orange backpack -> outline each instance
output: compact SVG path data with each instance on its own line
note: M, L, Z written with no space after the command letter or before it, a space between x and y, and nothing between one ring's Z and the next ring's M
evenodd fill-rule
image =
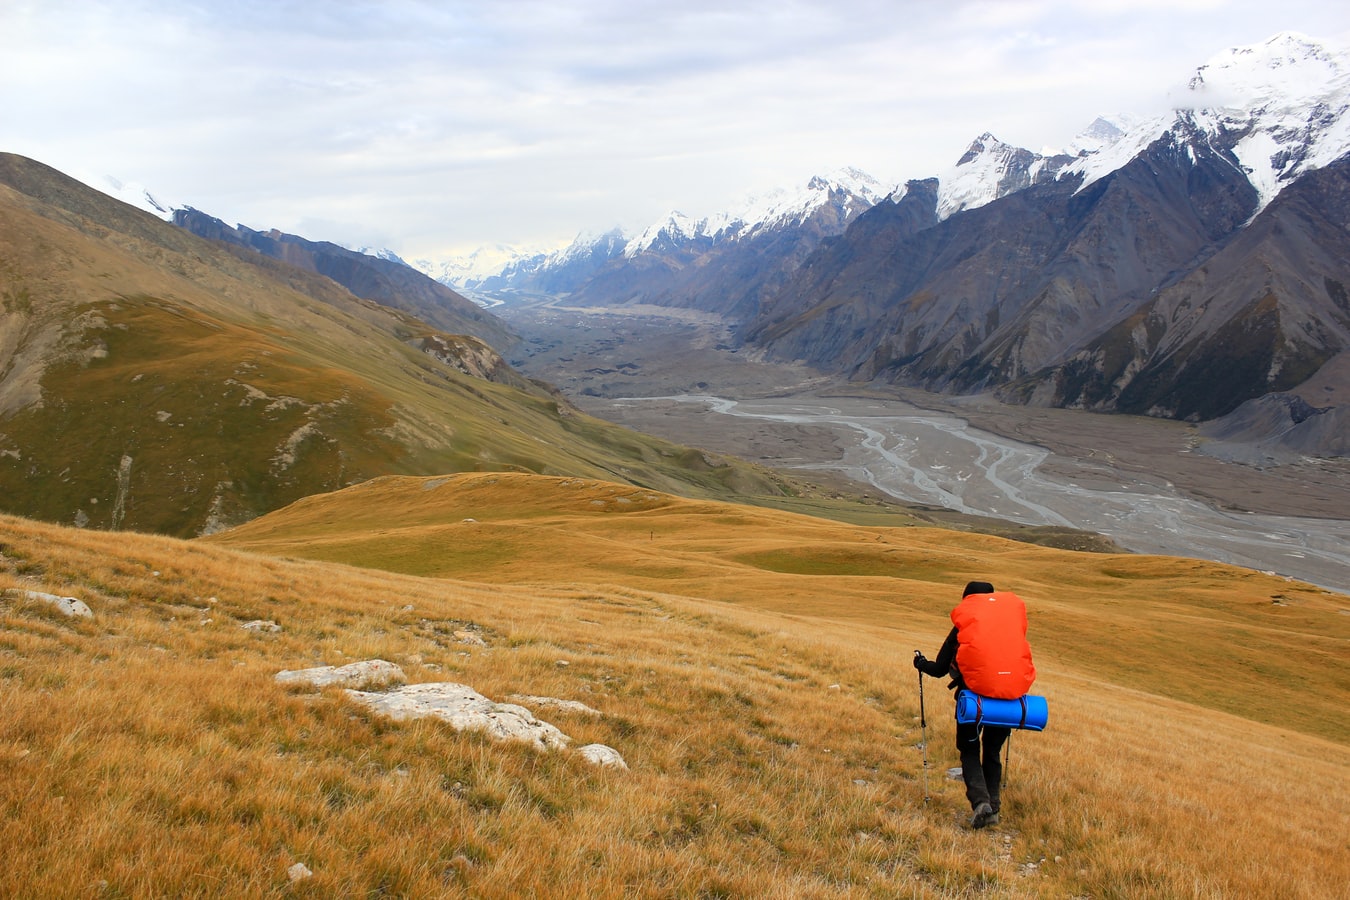
M1027 623L1025 605L1017 595L1008 591L997 591L993 593L967 595L951 614L951 620L957 628L959 645L956 656L956 663L967 688L986 697L1012 699L1022 697L1030 688L1036 676L1030 648L1026 639Z

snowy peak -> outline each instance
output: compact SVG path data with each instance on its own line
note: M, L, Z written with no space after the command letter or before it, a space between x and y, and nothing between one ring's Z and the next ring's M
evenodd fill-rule
M1198 69L1187 85L1192 107L1204 109L1230 108L1255 109L1271 102L1282 103L1323 96L1344 80L1344 59L1320 42L1294 32L1284 32L1259 45L1231 48L1216 55Z
M954 166L939 175L938 217L945 219L957 212L982 206L1002 197L1044 181L1052 180L1071 159L1065 154L1043 155L1004 143L987 131L974 140Z
M629 258L645 252L667 250L704 238L715 239L728 225L728 213L696 220L679 211L671 211L665 217L649 226L626 245L624 255Z
M846 167L824 175L812 176L802 188L795 190L777 190L750 197L736 209L696 220L675 211L648 228L628 243L624 254L630 258L644 252L677 247L700 241L712 243L749 237L766 230L800 226L822 210L832 206L840 221L849 221L887 196L892 188L859 169Z
M1238 136L1231 149L1260 195L1263 209L1289 182L1305 172L1324 167L1350 150L1350 55L1343 49L1334 49L1301 35L1285 32L1260 45L1224 51L1199 68L1187 86L1196 125L1219 141L1230 134Z
M158 197L142 184L135 182L124 182L112 176L104 176L88 182L94 188L125 203L150 213L166 221L172 221L175 209L188 208L182 204L168 202Z
M458 256L448 261L437 261L421 258L412 261L411 266L442 284L456 289L471 288L483 280L524 259L538 255L539 251L526 251L510 245L498 244L478 248L465 255Z
M1170 134L1172 142L1203 141L1236 161L1260 196L1258 211L1264 208L1284 187L1300 175L1325 166L1350 151L1350 53L1298 34L1285 32L1261 44L1226 50L1199 67L1184 87L1175 93L1175 110L1169 115L1137 124L1113 142L1087 151L1063 173L1083 175L1083 187L1120 168L1158 139Z
M1065 149L1065 153L1074 157L1081 157L1098 153L1118 143L1131 129L1135 123L1131 117L1118 115L1112 117L1100 116L1074 138Z
M365 246L359 247L345 247L358 253L379 259L392 262L412 268L415 268L402 258L393 250L386 248L373 248Z

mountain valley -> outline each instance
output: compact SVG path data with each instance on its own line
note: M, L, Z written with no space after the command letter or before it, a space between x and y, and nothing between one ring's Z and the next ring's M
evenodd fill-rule
M1290 32L1210 58L1161 117L1103 116L1064 149L1025 150L984 132L944 170L891 184L844 167L706 216L670 212L636 233L593 230L554 252L520 254L504 244L448 261L234 224L111 179L112 197L25 155L0 156L0 897L893 898L1340 897L1350 881L1350 679L1350 54ZM595 189L546 164L557 134L533 118L528 146L509 132L513 109L492 109L493 137L463 121L445 143L438 128L469 108L434 95L441 65L465 70L479 110L499 95L470 30L406 32L425 9L314 10L299 6L318 25L269 44L270 22L247 17L262 51L435 45L399 71L343 58L351 78L378 77L436 109L413 117L322 68L267 91L302 93L330 148L306 160L348 210L382 199L356 171L393 169L431 201L433 243L493 214L435 173L485 177L478 154L524 160L577 205ZM1049 723L1004 745L1000 815L972 819L947 680L915 673L951 631L962 585L975 579L1018 593ZM585 75L650 99L677 64L640 42ZM330 208L277 217L417 245L429 226L339 223ZM188 59L213 83L199 103L273 68ZM593 152L582 107L596 96L566 79L571 152ZM286 157L261 143L231 159L250 180ZM549 104L533 63L512 71L534 118ZM555 43L573 35L565 5L526 24ZM521 180L511 201L541 230L548 203ZM494 55L520 51L508 30L489 42ZM373 34L350 44L332 42L354 23ZM695 53L705 68L739 41Z

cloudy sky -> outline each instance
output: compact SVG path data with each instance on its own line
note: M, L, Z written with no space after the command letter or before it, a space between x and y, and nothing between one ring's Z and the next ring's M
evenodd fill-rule
M339 0L0 0L0 150L28 155L91 183L108 176L143 184L165 199L255 228L276 227L315 239L393 249L408 258L444 259L489 244L557 245L583 230L639 229L675 208L697 217L736 205L748 194L802 183L816 173L853 165L889 182L937 174L983 130L1032 150L1063 145L1100 113L1161 111L1170 93L1213 53L1291 29L1339 45L1350 44L1350 4L1319 0L628 0L397 0L362 2Z

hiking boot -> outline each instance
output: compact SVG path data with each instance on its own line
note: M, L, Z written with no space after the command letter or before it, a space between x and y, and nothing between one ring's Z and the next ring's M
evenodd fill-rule
M998 823L998 815L989 803L983 801L975 808L971 824L972 828L978 830Z

